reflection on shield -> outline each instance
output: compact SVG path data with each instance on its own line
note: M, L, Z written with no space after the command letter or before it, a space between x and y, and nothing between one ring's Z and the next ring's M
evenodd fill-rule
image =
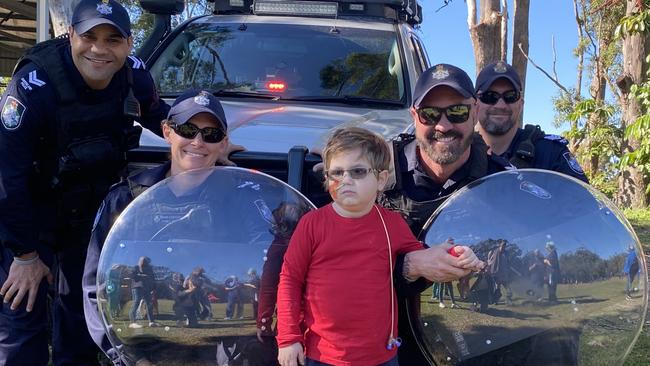
M298 192L282 182L264 174L244 169L221 167L187 172L164 180L138 196L117 220L107 238L100 259L97 279L99 307L111 342L125 360L133 364L143 359L161 365L233 365L238 364L263 365L275 362L277 349L273 340L261 344L256 337L256 323L260 292L274 292L276 289L264 289L262 284L275 283L265 278L278 276L277 271L269 271L266 263L278 259L272 257L274 243L285 242L289 233L278 228L294 227L301 215L313 208L312 204Z
M460 290L454 307L441 305L430 289L422 293L420 304L412 304L411 314L420 314L415 321L420 340L437 364L488 365L621 364L641 330L647 305L647 274L640 273L637 291L626 297L627 278L623 275L626 258L636 247L636 253L642 253L640 244L629 223L606 197L580 181L554 172L525 169L499 173L479 180L453 195L434 214L425 227L423 234L426 244L437 245L452 237L457 244L470 246L487 265L483 271L453 283L452 292ZM643 264L643 255L637 258Z

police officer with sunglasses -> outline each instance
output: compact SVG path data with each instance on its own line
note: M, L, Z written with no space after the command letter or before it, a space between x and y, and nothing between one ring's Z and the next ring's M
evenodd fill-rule
M509 164L502 158L488 154L488 147L474 130L477 120L476 98L472 81L463 70L449 64L439 64L425 71L419 78L414 91L414 102L411 112L415 122L415 134L401 136L393 142L394 158L394 182L379 199L381 204L402 214L415 235L419 235L424 224L435 210L454 192L477 179L505 169ZM441 282L447 282L467 275L469 271L454 267L447 252L436 246L423 251L411 253L397 259L397 268L402 268L402 274L408 283L398 283L399 309L399 333L404 340L399 350L399 363L405 365L426 365L408 326L407 307L412 311L419 311L419 293L429 285L422 277Z
M227 134L227 119L219 100L209 91L187 90L176 99L171 108L166 119L161 123L163 135L170 146L170 160L162 165L135 173L112 187L104 199L96 216L88 248L83 275L83 301L85 317L88 329L93 339L115 365L127 364L109 341L99 311L97 301L97 270L100 256L104 242L114 222L129 203L150 187L166 178L189 170L213 167L218 162L225 162L230 147ZM169 220L177 219L187 214L176 205L158 201L152 213ZM249 224L249 230L241 235L249 239L259 234L260 230ZM157 323L153 322L148 325L155 328ZM146 326L135 323L134 328ZM143 219L142 225L147 225L147 221ZM197 201L204 199L199 194Z
M477 78L476 85L476 92L478 99L478 130L485 141L490 147L493 154L499 155L508 160L515 166L519 168L535 168L552 170L572 176L586 182L588 180L579 164L567 147L568 141L561 136L545 134L539 126L527 124L523 129L518 127L524 104L521 87L521 81L515 69L504 61L499 61L488 65L482 69Z

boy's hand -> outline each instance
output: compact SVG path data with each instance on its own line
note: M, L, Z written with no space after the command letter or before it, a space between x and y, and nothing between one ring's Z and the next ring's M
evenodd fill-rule
M298 342L297 342L289 346L280 348L278 355L278 360L281 366L290 366L305 365L305 357L302 345Z
M459 259L458 265L463 268L472 270L473 271L479 271L485 267L485 263L477 258L475 254L472 249L466 246L460 246L458 245L453 247L454 252L455 256Z

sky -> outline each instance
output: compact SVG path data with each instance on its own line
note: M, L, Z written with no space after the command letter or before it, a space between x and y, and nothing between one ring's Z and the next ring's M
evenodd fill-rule
M553 58L552 37L555 37L556 61L556 69L560 83L567 87L573 87L576 81L577 58L572 55L577 43L577 32L572 1L568 0L532 0L530 4L529 29L529 57L548 72L552 72ZM464 0L454 0L447 6L436 12L438 8L444 4L444 0L419 0L423 7L423 22L420 35L432 64L447 63L463 68L474 80L476 75L473 52L467 24L467 8ZM538 124L548 133L558 134L569 129L568 123L558 129L553 126L554 114L552 98L559 91L558 87L529 62L527 70L524 115L524 123ZM514 8L511 0L508 0L508 11L510 12L509 27L508 63L511 61L512 47L512 25Z

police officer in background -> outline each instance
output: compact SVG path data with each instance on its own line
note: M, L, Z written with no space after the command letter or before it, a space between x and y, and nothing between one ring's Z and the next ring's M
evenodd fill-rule
M509 161L518 168L534 168L552 170L572 176L585 182L588 180L579 164L567 147L568 141L561 136L545 134L539 126L527 125L523 128L518 127L523 108L524 101L522 96L521 81L515 69L504 61L500 61L488 65L481 70L476 81L476 92L478 99L478 130L493 154L501 156Z
M134 120L160 135L160 122L166 115L169 108L157 95L153 81L141 60L129 55L132 47L130 20L127 11L115 0L82 0L75 9L68 37L43 42L30 49L17 65L13 77L0 101L0 170L6 195L0 202L0 221L5 228L0 236L2 253L1 292L4 301L0 315L0 365L48 365L48 351L46 293L56 267L56 282L52 313L53 365L97 365L98 350L87 333L83 315L81 282L86 252L94 216L110 185L116 182L126 164L125 152L138 145L141 128L133 125Z
M464 71L452 65L440 64L425 71L419 78L414 91L414 102L411 113L415 121L415 135L401 135L393 144L395 179L394 185L386 190L379 200L381 204L402 214L415 235L419 235L424 224L432 214L451 194L475 180L496 172L503 171L509 164L501 157L488 155L488 147L474 130L477 119L476 100L472 81ZM403 257L398 257L397 268L402 268L402 275L411 283L407 285L402 281L397 281L399 301L399 333L404 342L399 349L399 363L403 365L428 365L427 361L423 359L410 329L407 311L418 312L420 292L429 284L420 276L442 282L452 281L467 275L469 271L451 266L448 261L451 255L446 252L448 246L440 245L421 251L410 253Z

